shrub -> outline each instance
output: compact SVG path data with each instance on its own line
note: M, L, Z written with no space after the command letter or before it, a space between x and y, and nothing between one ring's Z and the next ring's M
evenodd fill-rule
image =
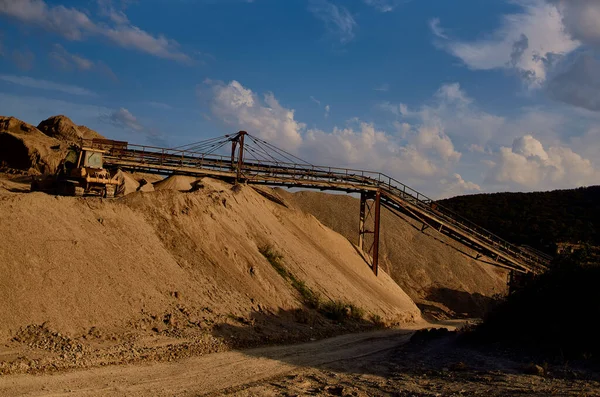
M276 251L273 247L267 244L259 247L259 251L280 275L298 292L301 297L303 302L307 307L318 310L327 317L335 321L352 320L359 321L363 320L365 313L363 309L353 304L339 300L322 301L320 294L308 287L304 281L300 280L291 272L286 268L283 262L283 256Z

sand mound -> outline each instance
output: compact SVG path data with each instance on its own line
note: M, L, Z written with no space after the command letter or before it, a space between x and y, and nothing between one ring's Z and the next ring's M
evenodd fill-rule
M180 175L173 175L165 179L154 183L154 190L175 190L183 192L187 192L191 190L193 186L194 182L196 182L198 178L196 177Z
M104 138L100 134L84 126L78 126L65 116L55 116L41 122L37 128L13 117L0 116L0 166L28 171L32 173L54 173L58 165L66 154L69 145L78 143L81 138Z
M53 173L61 160L63 159L66 153L67 146L56 139L48 137L36 128L13 117L0 117L0 167L3 163L6 167L24 170L29 170L33 173Z
M150 192L155 190L154 183L159 182L164 180L163 176L153 174L141 173L133 172L132 176L139 184L138 190L144 192Z
M460 247L440 234L433 234L440 242L422 233L414 227L421 225L403 221L383 208L382 213L380 260L381 265L421 308L427 308L434 312L440 310L471 315L481 315L489 302L492 295L506 291L506 271L469 259L452 247ZM314 215L327 226L340 233L356 244L358 239L359 200L350 196L305 191L294 193L281 189L274 190L288 202L293 203L299 208Z
M37 128L42 132L50 137L58 139L65 142L76 143L83 138L103 138L100 134L84 126L82 128L78 126L69 118L63 115L57 115L49 118L41 122Z
M134 179L132 175L126 172L119 170L116 174L117 178L123 183L121 186L122 194L127 195L138 191L140 184Z
M397 284L383 272L377 279L350 243L343 237L322 225L312 216L273 203L245 185L235 189L221 182L205 180L205 188L192 193L182 193L166 190L145 194L134 193L116 201L92 198L55 197L41 193L19 194L0 191L0 312L0 338L12 337L21 328L33 324L43 324L54 331L70 334L79 332L87 335L91 327L137 329L152 321L163 325L177 314L187 326L199 327L224 318L260 313L264 316L303 307L300 296L277 272L259 251L259 246L268 245L281 254L288 270L325 298L346 300L389 321L406 321L420 317L418 309Z

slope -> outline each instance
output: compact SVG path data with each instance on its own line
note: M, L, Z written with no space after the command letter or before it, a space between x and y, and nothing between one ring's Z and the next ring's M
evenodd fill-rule
M239 327L266 332L256 340L268 341L269 320L305 309L300 297L261 254L258 247L268 245L281 254L287 269L325 299L343 300L363 309L366 318L371 313L391 324L415 321L421 317L418 309L406 294L385 274L375 277L351 244L343 237L322 225L313 217L271 202L249 187L232 186L204 178L201 190L189 193L166 190L147 193L137 192L116 200L89 198L56 197L40 193L16 194L0 189L0 308L4 318L0 325L0 341L17 336L17 340L39 342L39 336L30 337L28 329L76 338L81 344L91 334L118 335L139 332L143 335L185 336L191 333L211 333L220 327L232 334ZM304 327L328 321L314 313L311 322ZM283 331L271 329L272 335Z
M528 245L552 255L556 253L556 244L560 242L578 243L583 242L600 246L600 208L598 204L600 197L600 185L575 189L527 193L503 193L468 195L442 200L442 204L456 211L485 228L517 244Z
M492 296L505 291L507 273L502 270L470 259L458 251L459 245L434 232L431 237L419 231L420 225L400 219L385 209L382 209L381 226L380 265L422 309L433 313L442 310L451 315L460 314L480 316L486 308ZM277 193L302 210L312 214L327 226L338 232L356 244L358 239L359 199L349 196L304 191L292 193L276 188Z

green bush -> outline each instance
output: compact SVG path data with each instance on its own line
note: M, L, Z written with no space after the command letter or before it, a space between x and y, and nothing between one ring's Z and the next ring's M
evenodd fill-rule
M363 320L365 313L363 309L352 304L338 300L322 301L320 294L308 287L304 281L300 280L284 266L283 256L276 251L273 247L267 244L259 247L259 251L273 267L300 295L304 304L308 307L317 310L329 318L335 321L342 321L350 319L357 321Z

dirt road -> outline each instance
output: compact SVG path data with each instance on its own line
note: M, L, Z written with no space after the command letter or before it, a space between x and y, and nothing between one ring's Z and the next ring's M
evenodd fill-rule
M389 330L347 335L305 344L272 347L220 353L169 363L154 364L143 366L118 366L52 375L35 376L23 375L0 377L0 396L149 396L193 396L207 394L244 385L298 370L303 367L312 367L340 361L347 361L386 352L408 342L413 331L406 330Z

